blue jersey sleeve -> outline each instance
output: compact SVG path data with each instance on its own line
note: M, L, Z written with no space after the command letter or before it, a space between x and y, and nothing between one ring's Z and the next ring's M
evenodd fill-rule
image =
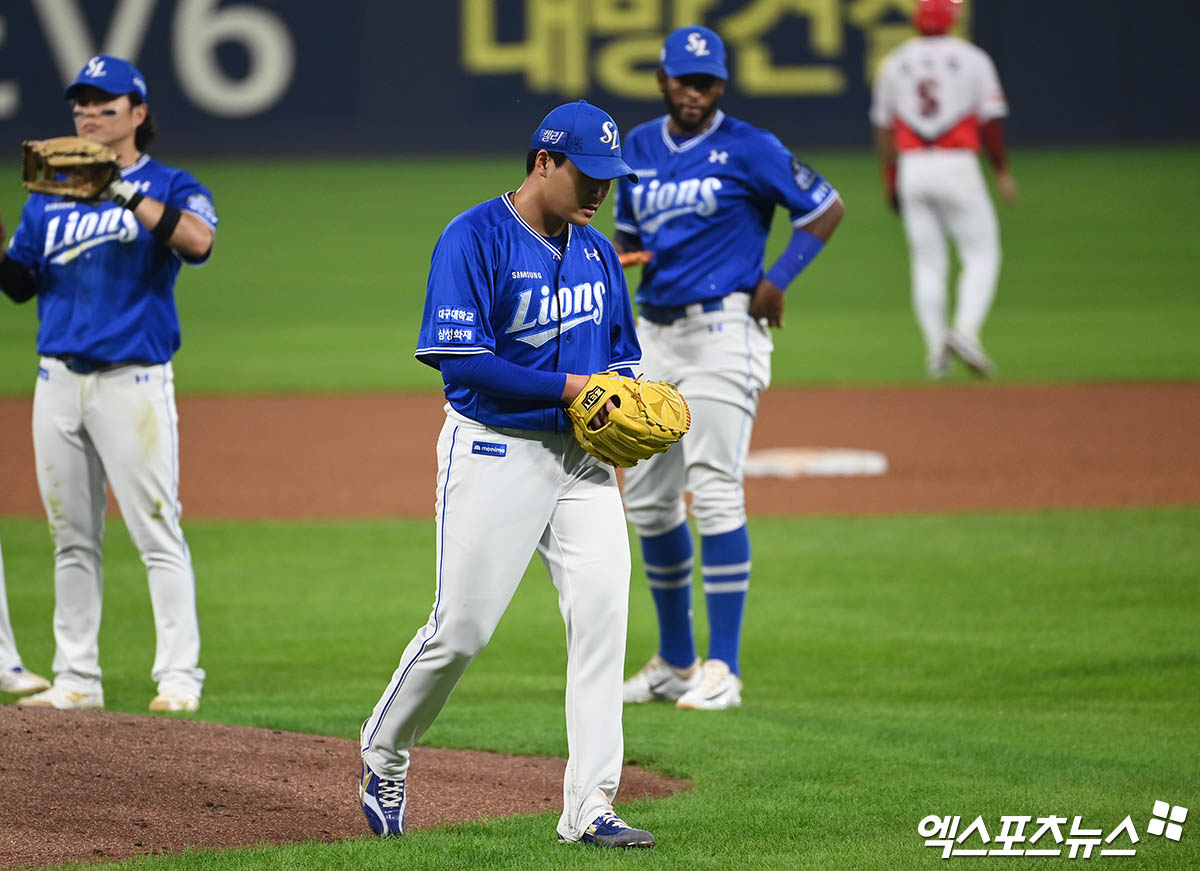
M175 170L166 199L166 204L198 218L215 234L218 223L218 218L210 191L202 185L189 173L183 170ZM212 252L212 246L202 257L193 259L180 255L181 259L192 265L199 266L208 260Z
M37 201L38 194L29 198L23 208L21 218L9 241L7 256L26 267L38 278L42 273L43 261L40 240L42 236L38 224L43 213Z
M612 311L609 334L611 345L609 370L624 369L639 369L642 353L637 336L628 287L624 277L624 272L614 249L610 244L604 247L610 274L614 283L612 296Z
M615 191L614 220L615 229L620 233L640 238L640 232L631 203L632 182L626 177L622 176L618 181Z
M755 174L754 182L761 195L788 209L794 227L804 227L825 212L838 198L838 194L831 184L807 164L792 155L774 135L763 132L758 159L753 162Z
M432 256L416 358L437 369L442 356L496 352L496 343L490 323L491 308L494 297L493 287L494 265L487 245L466 222L457 219L449 225L437 242Z

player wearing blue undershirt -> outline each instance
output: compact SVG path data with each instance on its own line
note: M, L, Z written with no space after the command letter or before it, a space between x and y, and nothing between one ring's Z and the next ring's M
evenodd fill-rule
M728 78L720 36L706 27L680 27L666 38L657 76L668 114L635 128L626 139L626 155L639 180L618 183L615 244L625 260L646 263L636 297L645 375L677 384L692 409L692 427L686 440L630 470L625 477L625 508L640 537L647 575L659 622L659 648L647 665L625 683L624 698L628 704L666 698L681 708L715 710L741 704L740 633L752 564L743 485L743 469L759 397L770 381L771 328L782 328L786 289L822 250L845 212L837 191L817 172L791 154L774 135L724 114L717 106ZM696 653L691 614L693 550L684 492L692 493L692 510L701 539L701 562L710 633L707 658L702 664ZM787 209L795 230L783 255L764 272L764 251L776 207Z
M441 371L445 384L447 418L438 442L436 596L433 612L402 654L400 663L362 729L360 801L371 829L381 836L403 834L410 749L432 724L472 660L489 641L536 550L557 589L567 640L566 721L568 748L558 839L610 847L650 847L654 837L623 822L613 810L623 759L621 680L627 620L630 558L615 469L589 456L575 439L564 411L595 371L634 371L641 357L622 267L609 240L589 226L615 178L629 175L616 125L604 111L581 100L552 110L532 135L522 187L474 206L451 221L434 247L416 357Z

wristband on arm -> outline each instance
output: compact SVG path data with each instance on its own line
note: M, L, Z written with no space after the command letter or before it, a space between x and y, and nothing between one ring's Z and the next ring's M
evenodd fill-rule
M164 245L168 245L169 241L181 219L181 212L177 209L168 205L164 205L164 211L159 221L151 231L154 238Z
M802 229L796 229L787 247L779 259L764 277L782 290L787 290L788 286L809 264L820 253L824 246L824 242L812 233Z

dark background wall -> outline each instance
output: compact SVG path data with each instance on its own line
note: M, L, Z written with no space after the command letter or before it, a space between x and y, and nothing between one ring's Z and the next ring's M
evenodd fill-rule
M792 146L866 145L870 72L879 55L912 33L906 21L911 0L449 0L434 3L162 0L6 0L0 7L0 131L15 153L20 140L71 131L62 89L91 55L102 51L132 58L148 77L151 104L161 121L163 148L173 153L226 154L393 152L512 154L543 114L558 103L584 96L609 110L625 128L659 113L661 105L652 81L661 38L678 23L702 22L723 34L731 54L731 84L723 106L731 113L771 129ZM1145 4L1121 0L972 0L963 32L993 54L1013 107L1009 136L1015 144L1200 141L1198 33L1200 1L1174 0Z

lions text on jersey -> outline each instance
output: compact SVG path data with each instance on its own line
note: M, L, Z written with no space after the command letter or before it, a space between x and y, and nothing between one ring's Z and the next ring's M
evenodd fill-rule
M787 207L795 227L804 227L821 215L839 198L837 192L817 172L792 156L774 135L717 111L705 132L680 140L670 135L667 115L635 128L624 141L625 158L640 178L637 184L620 178L617 195L616 229L640 237L643 248L654 252L654 258L645 266L636 301L654 306L679 306L724 296L735 291L753 291L763 273L762 263L775 205Z
M564 249L539 234L518 215L507 194L463 212L447 226L434 249L416 357L435 368L443 356L491 353L518 365L549 371L583 374L637 366L641 357L623 272L611 243L592 227L568 225ZM488 426L555 431L571 430L563 410L541 403L483 395L461 385L448 385L445 392L452 407L463 415Z
M7 254L32 271L39 282L38 305L40 324L37 343L42 356L74 355L101 362L166 363L180 346L180 330L173 292L182 257L156 240L127 209L107 201L87 202L35 193L29 197ZM168 167L145 155L121 172L124 180L138 185L142 193L200 219L215 233L218 220L209 191L184 170Z

